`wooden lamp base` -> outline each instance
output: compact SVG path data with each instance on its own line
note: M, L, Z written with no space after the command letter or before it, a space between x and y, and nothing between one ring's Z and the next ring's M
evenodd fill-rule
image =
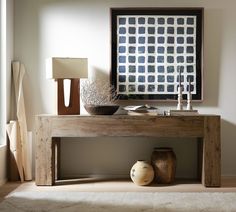
M64 95L64 79L57 79L57 107L58 115L73 115L80 114L80 79L71 79L70 98L68 107L65 106Z

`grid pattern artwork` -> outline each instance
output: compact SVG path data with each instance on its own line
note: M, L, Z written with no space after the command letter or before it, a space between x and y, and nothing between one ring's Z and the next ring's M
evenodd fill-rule
M117 29L118 43L117 48L117 59L118 63L117 70L118 75L117 80L117 88L118 94L128 93L131 94L176 94L179 80L179 71L181 71L181 80L183 88L183 93L187 93L188 89L188 81L191 80L191 90L193 94L196 94L196 69L195 71L196 59L195 55L196 47L196 16L190 16L123 16L121 15L117 17L118 28Z
M113 30L113 39L116 43L113 55L115 58L113 62L113 68L116 73L113 73L113 83L117 89L117 93L122 96L141 96L145 95L157 97L166 96L171 99L174 99L177 93L180 77L179 71L181 74L181 84L183 88L183 94L186 95L190 89L195 99L201 99L201 36L199 40L199 30L201 27L198 20L199 16L188 11L182 14L181 11L168 14L166 12L158 14L148 12L141 14L132 11L129 15L127 11L116 14L113 18L116 26ZM189 80L192 86L189 89Z

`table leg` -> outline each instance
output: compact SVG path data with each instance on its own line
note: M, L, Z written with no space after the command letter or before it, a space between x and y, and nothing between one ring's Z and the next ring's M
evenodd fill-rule
M53 138L51 136L51 124L50 120L46 119L41 119L39 116L36 120L36 158L35 162L36 166L36 175L35 177L36 185L53 185L55 182L55 147Z
M204 117L204 128L203 149L203 164L202 183L207 187L219 187L221 184L221 154L220 133L220 117L214 116Z

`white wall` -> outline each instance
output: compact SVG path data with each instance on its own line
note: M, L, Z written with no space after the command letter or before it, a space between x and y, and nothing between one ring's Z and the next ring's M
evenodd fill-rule
M3 45L5 46L4 50L2 49L5 52L0 56L3 56L3 61L0 62L5 65L1 67L7 70L1 70L2 72L1 74L6 71L7 72L0 76L4 76L3 82L4 88L2 87L0 92L4 92L2 101L1 103L3 107L1 111L4 114L1 114L1 119L3 118L2 122L0 123L4 125L10 120L11 116L11 112L10 108L11 102L11 62L13 58L13 39L14 33L13 28L14 28L13 24L14 10L14 0L6 0L6 30L3 31L5 35L4 36L6 40L5 40ZM5 129L1 137L4 141L3 140L4 145L0 146L0 185L4 183L6 181L7 177L7 153L6 138L6 134Z
M107 0L23 0L15 2L15 57L25 63L27 71L25 79L25 98L28 123L30 131L34 129L34 115L42 113L52 113L54 107L53 100L53 83L45 78L45 59L50 56L89 57L90 76L101 78L108 78L110 67L110 7L205 7L204 40L204 102L193 105L202 113L220 114L222 118L222 175L236 175L236 156L235 152L236 148L236 98L234 94L236 87L234 81L236 77L235 67L236 31L235 25L236 15L236 2L232 0L210 0L206 1L200 0L191 1L187 0L138 0L134 1L130 0L123 1ZM78 139L63 139L62 150L62 176L90 174L127 175L131 165L139 158L149 159L153 147L159 144L174 146L178 160L178 176L190 177L196 175L196 142L191 140L187 143L180 140L163 140L139 138L103 138L99 139L79 139L79 142L73 142ZM166 108L175 107L175 104L170 105L158 102L157 106Z

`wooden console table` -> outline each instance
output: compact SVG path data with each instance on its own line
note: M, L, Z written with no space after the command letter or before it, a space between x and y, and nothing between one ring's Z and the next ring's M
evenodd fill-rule
M196 137L198 140L198 168L199 178L205 187L219 187L221 183L221 155L220 132L220 116L210 115L186 116L130 116L126 115L96 116L82 116L70 115L66 116L48 115L38 115L36 118L36 185L54 185L57 178L57 161L59 154L57 150L58 145L60 145L60 137L80 137L127 136L134 137L138 136L147 137L167 137L176 138L185 137L189 138Z

